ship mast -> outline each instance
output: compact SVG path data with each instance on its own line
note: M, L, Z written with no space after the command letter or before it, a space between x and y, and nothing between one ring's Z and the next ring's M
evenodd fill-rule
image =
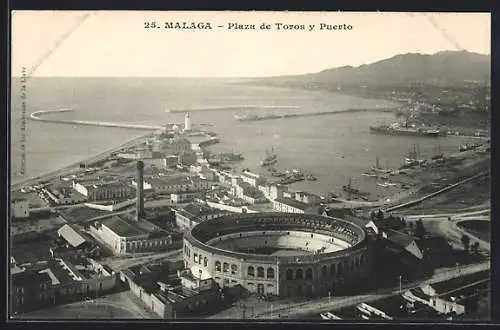
M350 201L352 197L352 192L351 185L352 181L350 177L349 180L347 187L348 189L348 200Z

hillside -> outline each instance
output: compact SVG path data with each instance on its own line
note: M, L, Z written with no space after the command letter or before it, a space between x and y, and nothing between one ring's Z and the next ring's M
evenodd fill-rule
M445 51L430 55L411 53L399 55L370 64L355 67L347 66L323 70L318 73L303 75L265 78L254 81L266 84L287 86L324 88L338 87L359 86L376 87L413 84L418 83L428 84L449 85L467 81L475 81L488 82L490 78L490 56L464 51Z

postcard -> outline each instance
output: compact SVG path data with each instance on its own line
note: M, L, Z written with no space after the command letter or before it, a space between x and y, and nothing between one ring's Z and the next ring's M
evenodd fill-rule
M488 321L490 317L490 161L491 30L489 13L153 11L13 11L11 16L10 191L10 262L9 311L11 320L106 319L202 320L348 322L437 322Z

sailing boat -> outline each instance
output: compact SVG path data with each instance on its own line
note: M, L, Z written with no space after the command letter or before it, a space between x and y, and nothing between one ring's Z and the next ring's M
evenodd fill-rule
M391 170L381 168L380 164L380 160L378 156L376 158L376 165L370 169L374 172L385 173L389 173L390 171ZM364 173L361 175L375 177L378 175L374 174Z
M267 150L267 153L266 157L261 161L261 166L269 166L274 164L277 163L277 155L274 151L274 147L273 145L272 150L270 154Z
M443 154L440 149L440 145L437 145L435 148L435 154L436 155L432 156L432 160L435 160L443 158Z

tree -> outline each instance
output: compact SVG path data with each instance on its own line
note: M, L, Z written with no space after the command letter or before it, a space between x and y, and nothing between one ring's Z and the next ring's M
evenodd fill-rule
M420 219L416 221L416 225L415 236L419 238L420 239L424 239L425 235L425 227L424 227L422 219Z
M407 224L407 223L405 219L403 218L405 217L401 217L400 220L404 227L405 226L406 228Z
M370 213L370 217L372 221L374 221L376 217L376 215L375 211L373 211Z
M409 227L412 228L414 227L414 222L409 222Z
M469 251L470 239L467 235L464 234L461 239L462 245L463 243L464 249L465 251Z

